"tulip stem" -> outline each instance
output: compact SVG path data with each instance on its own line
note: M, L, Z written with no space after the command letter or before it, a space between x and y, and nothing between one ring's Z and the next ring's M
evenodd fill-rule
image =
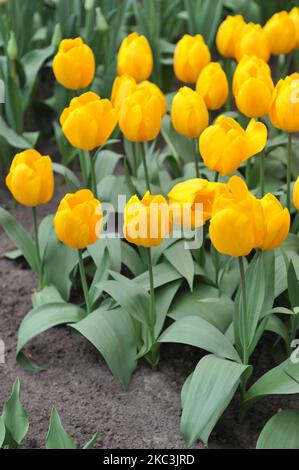
M152 327L153 331L153 338L154 336L154 329L156 321L156 315L155 300L154 283L153 270L152 261L151 248L147 248L146 250L147 254L147 261L149 274L150 290L150 323Z
M142 141L140 146L141 148L141 152L144 169L145 176L147 189L150 193L151 191L151 189L149 175L146 158L144 143Z
M243 344L243 364L246 365L248 364L248 356L247 343L248 337L247 339L248 334L247 319L247 303L246 288L245 273L243 257L239 256L238 258L241 282L242 307L242 322Z
M287 207L290 212L291 204L291 182L292 162L292 133L288 133L288 154L287 173Z
M219 180L219 172L215 172L214 178L214 182L218 182Z
M265 163L264 159L265 155L263 150L260 155L260 189L261 197L263 197L265 193L264 177L265 171Z
M91 308L89 296L89 291L84 266L82 254L81 250L78 250L78 257L80 274L81 280L84 296L87 314L91 313Z
M36 248L36 253L38 262L39 270L38 274L39 278L39 284L38 288L41 289L43 288L43 264L41 256L39 240L38 229L37 216L36 207L32 207L33 220L34 232Z
M196 176L198 178L200 178L199 165L198 153L197 148L197 144L196 139L192 139L193 149L194 160Z
M97 184L97 182L95 168L96 157L94 156L90 153L90 164L91 180L92 190L96 199L98 199Z
M82 176L83 182L85 188L88 188L88 171L86 163L87 163L85 152L83 150L79 150L79 158Z

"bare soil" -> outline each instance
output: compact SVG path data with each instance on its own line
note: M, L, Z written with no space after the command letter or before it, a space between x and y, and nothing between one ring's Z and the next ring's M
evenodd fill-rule
M0 411L4 400L9 394L13 382L18 375L21 380L22 400L30 418L30 427L28 435L22 444L23 448L42 448L44 444L52 405L56 405L66 429L82 447L95 431L100 431L100 439L96 447L108 448L186 448L179 431L181 407L180 402L180 391L184 381L201 357L202 352L194 348L175 345L163 345L159 369L153 372L145 362L140 363L133 377L128 392L124 392L115 380L99 354L85 339L67 327L54 328L33 340L27 350L39 363L47 367L45 372L34 374L23 371L18 365L15 358L18 328L22 319L31 308L31 295L36 286L36 279L23 263L0 259L0 339L4 340L6 348L6 363L0 366ZM268 418L277 412L278 408L294 408L299 410L298 396L284 397L268 397L255 404L244 423L239 422L237 396L217 426L212 436L212 441L222 448L254 448L260 430ZM259 375L274 366L270 352L273 339L270 335L263 341L256 354ZM31 224L30 211L19 205L11 211L29 230ZM59 187L52 202L39 210L40 218L55 211L59 200L64 191ZM14 247L1 230L0 235L0 255ZM2 205L8 207L10 203L6 194L1 193ZM199 442L196 448L204 448L203 444Z

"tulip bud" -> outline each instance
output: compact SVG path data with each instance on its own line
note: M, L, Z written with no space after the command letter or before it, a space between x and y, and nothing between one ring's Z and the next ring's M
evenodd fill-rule
M56 80L66 88L73 90L85 88L89 86L93 80L95 75L95 60L94 55L90 47L83 43L83 39L79 37L75 39L65 39L61 41L58 52L54 58L53 63L53 70Z
M62 131L70 143L75 147L84 150L90 151L104 144L109 138L116 126L117 122L117 112L113 107L111 103L108 99L102 99L96 94L92 92L87 92L76 98L72 99L69 107L64 110L60 118L60 122L62 126Z
M6 178L6 184L16 201L26 206L33 207L49 202L53 196L54 188L54 177L51 158L48 156L41 156L41 154L34 149L30 149L20 153L15 156L12 162L8 176Z
M83 249L87 246L93 244L98 240L102 225L103 215L100 201L94 198L92 192L86 189L82 189L74 194L67 194L60 203L53 222L56 233L59 240L71 248L76 249Z
M294 48L299 49L299 9L298 7L294 7L290 12L289 15L292 20L295 27L296 35L296 40Z
M97 6L96 11L96 21L97 29L101 32L103 33L108 31L109 27L105 17L102 12L101 8Z
M133 32L123 40L118 53L118 74L120 75L127 74L133 77L138 82L148 79L152 72L153 68L153 56L151 48L148 41L145 36L139 35L135 32Z
M196 90L203 98L208 109L212 110L216 110L222 107L225 103L228 97L229 90L229 86L227 78L225 73L222 68L220 64L215 62L212 62L203 69L198 78L196 86Z
M289 232L290 226L290 214L288 209L282 207L278 199L273 195L269 193L261 199L261 203L263 211L263 219L265 232L263 241L259 247L262 250L269 250L277 248L284 242Z
M11 31L10 36L7 47L7 54L9 58L11 61L15 61L17 59L18 55L18 47L16 39L14 32Z
M188 83L196 83L196 82L201 71L211 60L211 54L201 35L191 36L186 33L179 41L176 46L174 56L174 69L176 77L183 82Z
M222 254L235 257L248 255L253 249L259 247L262 243L264 239L264 219L262 206L260 201L255 198L249 191L244 180L234 175L228 182L226 191L218 196L213 205L212 216L209 230L211 241L216 250Z
M271 70L267 63L255 56L243 56L236 68L233 80L233 92L238 109L248 117L262 117L268 113L269 107L274 89L274 85L271 75Z
M173 99L171 110L171 117L172 123L176 131L186 137L195 138L199 136L208 125L209 121L209 115L204 101L200 94L187 87L182 87Z
M214 124L208 127L201 135L199 141L200 152L207 167L214 171L219 172L223 176L229 175L238 169L241 164L251 157L257 154L263 150L267 141L267 129L265 125L252 119L245 130L233 119L223 115L217 118Z
M147 247L151 247L160 245L164 239L169 235L172 230L172 219L168 203L162 195L151 195L148 191L141 201L135 194L128 202L125 208L124 219L124 236L129 242L139 246Z
M299 73L293 73L293 74L278 82L275 88L269 108L269 116L272 123L277 128L287 132L299 132L299 126Z
M299 176L298 176L295 183L294 182L293 193L293 202L294 206L298 211L299 209Z
M296 43L297 35L294 23L289 15L286 11L282 11L273 15L264 26L264 30L267 37L270 49L272 54L278 55L283 54L287 54L293 50Z
M247 23L241 30L236 43L235 50L235 56L238 62L245 55L254 55L262 59L266 62L268 62L270 58L271 53L270 48L267 37L262 27L259 24Z
M216 42L217 48L220 54L225 57L230 58L235 58L235 49L237 40L240 33L242 29L245 25L245 21L241 15L231 16L229 15L220 25L217 32L216 38Z

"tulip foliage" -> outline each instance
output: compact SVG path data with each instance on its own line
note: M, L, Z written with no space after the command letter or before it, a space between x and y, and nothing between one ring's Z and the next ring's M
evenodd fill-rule
M295 7L289 12L269 12L262 1L258 18L240 2L202 2L201 15L194 11L194 1L162 2L124 1L121 7L109 10L108 2L74 2L73 21L63 22L64 15L71 10L69 1L56 2L50 28L57 33L49 46L41 38L42 46L30 51L18 50L18 38L10 37L11 52L7 51L9 66L3 77L25 100L24 113L32 108L33 92L40 80L31 78L44 68L55 82L53 95L42 102L46 114L55 110L52 136L59 155L44 156L35 149L42 147L37 135L27 132L15 120L15 101L10 92L0 124L0 151L7 154L6 185L11 195L32 217L32 238L8 210L0 208L0 224L18 249L7 257L23 256L39 280L31 311L24 317L18 332L17 360L24 369L36 372L43 370L26 352L27 344L51 327L65 325L85 337L103 357L116 380L126 389L139 361L145 359L153 369L158 367L164 343L186 344L204 352L193 372L187 377L182 389L181 433L188 447L200 439L207 445L213 440L212 431L236 393L242 416L250 412L253 404L263 396L298 393L299 368L292 359L292 345L299 328L299 215L299 147L296 135L299 131L299 71L298 66L299 10ZM292 423L292 442L299 442L293 435L298 426L298 415L287 410L269 420L262 432L256 447L271 446L271 429L276 440L278 424ZM272 368L255 380L259 345L267 331L275 337ZM47 207L61 185L65 193L56 204L55 212L38 223L41 206ZM52 426L62 427L56 411L52 413ZM19 79L22 66L25 72L24 80ZM47 135L41 122L41 136ZM52 427L47 438L52 443Z

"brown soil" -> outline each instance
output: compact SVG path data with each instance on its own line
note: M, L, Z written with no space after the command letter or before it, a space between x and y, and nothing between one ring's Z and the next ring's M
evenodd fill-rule
M65 427L81 447L96 430L101 434L97 447L108 448L186 448L179 433L180 411L180 391L183 383L201 356L201 352L193 348L171 345L162 347L161 362L158 371L152 371L145 362L141 362L133 377L128 392L124 392L119 384L115 381L100 355L84 338L65 327L55 328L37 337L27 349L40 364L47 366L47 371L36 374L25 372L16 364L15 355L18 327L23 317L31 308L31 293L35 290L36 282L33 274L20 262L14 262L0 259L0 339L4 340L6 348L6 363L0 366L1 385L0 392L0 410L16 376L20 376L22 387L22 399L30 418L30 430L21 447L28 448L43 447L47 431L50 411L53 404L57 407ZM299 408L299 403L297 397L268 397L259 402L251 411L247 419L241 424L238 420L237 398L216 427L213 437L219 446L233 448L254 448L258 433L267 419L280 408ZM261 373L274 366L270 359L269 341L264 341L257 354ZM30 211L18 205L12 212L26 227L30 229ZM52 203L38 211L41 217L55 211L59 199L63 191L59 189ZM14 247L1 230L0 241L0 254ZM196 448L204 448L202 444L198 442ZM2 202L8 196L1 194Z

